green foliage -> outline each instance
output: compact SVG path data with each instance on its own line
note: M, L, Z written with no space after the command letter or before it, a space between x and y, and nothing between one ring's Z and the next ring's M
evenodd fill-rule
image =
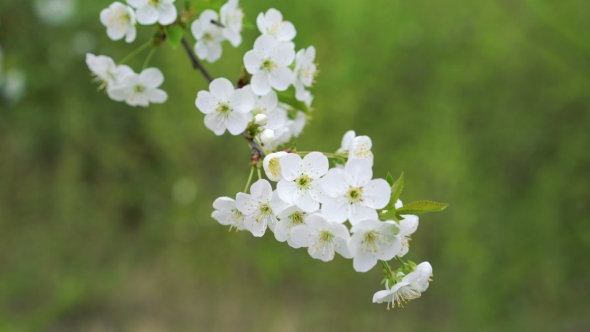
M431 201L424 200L422 201L418 201L407 204L395 210L398 215L405 214L419 215L420 214L432 212L438 212L443 211L449 205L444 203L439 203Z
M174 26L167 27L165 30L166 36L168 41L172 47L172 48L176 49L180 44L183 36L184 31L181 26L177 25L172 25Z

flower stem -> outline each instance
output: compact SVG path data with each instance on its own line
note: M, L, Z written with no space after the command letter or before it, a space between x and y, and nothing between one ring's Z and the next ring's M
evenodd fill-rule
M209 83L210 83L214 80L211 76L198 60L190 46L184 37L181 40L182 45L190 59L194 69L198 69Z
M249 178L248 178L246 186L244 190L244 193L247 193L253 176L254 170L255 166L251 167L251 172L250 170Z
M133 51L125 57L120 61L119 61L118 65L124 64L124 63L132 58L145 49L151 45L152 41L151 40L146 43L142 45L135 50Z
M393 279L393 272L391 271L391 267L389 265L386 261L380 260L380 262L384 269L386 273L386 277L390 279Z
M155 53L157 49L157 48L154 47L150 52L147 57L143 65L142 70L146 69L151 59Z
M400 263L404 269L407 269L407 266L405 262L403 262L403 261L400 257L396 255L395 258L399 263L400 261Z
M262 179L261 170L260 168L257 168L258 178L259 180Z

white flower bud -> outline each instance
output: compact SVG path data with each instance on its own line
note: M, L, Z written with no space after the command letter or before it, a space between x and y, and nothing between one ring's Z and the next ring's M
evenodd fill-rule
M254 118L254 122L256 125L263 126L267 124L268 120L268 116L264 114L257 114Z
M260 135L260 139L261 141L264 145L268 145L272 143L275 139L275 135L273 130L269 129L264 129Z

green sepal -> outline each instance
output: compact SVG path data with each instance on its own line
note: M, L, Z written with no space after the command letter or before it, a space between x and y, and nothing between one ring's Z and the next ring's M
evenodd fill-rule
M388 172L387 180L391 185L391 194L389 203L388 203L384 209L385 210L395 210L395 205L402 193L404 184L404 172L402 172L399 178L394 182L392 181L393 177ZM391 181L394 183L389 182Z
M183 32L184 32L181 26L177 25L171 25L173 26L164 27L167 39L172 48L176 49L180 44L183 36Z
M415 262L408 260L406 264L410 266L414 272L416 270L417 266Z
M431 212L436 212L443 211L448 205L448 204L429 201L424 200L422 201L418 201L407 204L401 207L394 212L399 215L406 214L418 215L419 214Z
M388 173L386 177L386 179L389 185L391 186L395 185L394 184L395 179L394 181L392 174L391 176L391 173Z

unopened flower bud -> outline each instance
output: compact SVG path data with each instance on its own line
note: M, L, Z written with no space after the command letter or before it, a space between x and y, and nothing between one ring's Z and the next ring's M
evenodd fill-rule
M269 129L264 129L260 135L260 139L261 141L264 145L268 145L272 143L275 139L275 135L273 130Z
M262 126L266 125L268 121L268 117L264 114L257 114L254 118L254 123L257 125Z

